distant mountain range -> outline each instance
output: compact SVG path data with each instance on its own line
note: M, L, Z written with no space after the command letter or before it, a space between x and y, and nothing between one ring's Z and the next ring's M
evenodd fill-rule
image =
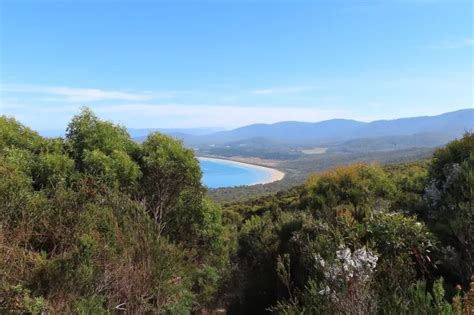
M294 144L311 144L324 143L362 138L376 138L394 136L432 135L437 134L447 137L458 136L467 130L472 130L474 126L474 109L465 109L436 116L428 116L398 119L394 120L380 120L366 123L354 120L336 119L313 123L292 121L269 124L255 124L227 131L223 131L201 136L179 135L185 142L191 145L212 144L219 144L255 138L263 138L281 143Z
M440 146L456 138L461 137L464 132L474 130L474 109L464 109L435 116L428 116L364 122L342 119L336 119L313 123L292 121L269 124L255 124L227 131L222 131L204 135L191 135L183 133L171 133L170 135L180 139L188 146L196 149L202 154L211 154L229 156L234 156L238 155L280 159L297 158L301 156L304 148L319 147L327 148L327 152L368 152L401 150L413 148L428 148Z
M439 146L461 136L466 131L474 131L474 109L469 108L434 116L427 116L368 122L343 119L335 119L312 123L308 122L289 121L270 124L254 124L231 130L226 130L214 128L172 129L154 128L128 129L131 136L138 142L143 141L149 133L158 131L182 140L186 146L194 148L202 154L211 154L229 156L239 155L283 159L299 158L303 153L302 149L314 147L324 148L329 152L367 152L401 150L413 148L429 148ZM64 132L56 131L42 131L42 136L63 136Z
M144 140L150 133L155 132L159 132L179 138L198 136L205 136L216 132L223 131L225 128L175 128L171 129L163 128L144 128L142 129L128 128L128 131L131 137L139 141Z

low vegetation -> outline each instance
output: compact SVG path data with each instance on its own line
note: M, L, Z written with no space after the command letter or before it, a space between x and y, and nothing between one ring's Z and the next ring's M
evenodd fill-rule
M129 314L176 314L205 313L221 307L231 314L463 314L473 302L467 296L474 260L474 225L472 198L474 183L474 135L469 133L435 152L430 160L383 166L361 163L341 166L310 175L305 184L262 197L220 206L207 199L205 188L200 184L201 172L193 153L177 141L158 133L152 134L140 144L133 142L124 128L98 119L91 111L85 109L70 122L65 139L45 139L10 118L0 117L0 299L0 313L50 314L107 314L121 312Z
M469 302L462 292L469 290L469 278L473 272L474 212L472 201L474 158L474 134L467 134L460 140L454 141L435 152L432 159L383 167L367 164L357 164L342 166L310 176L305 185L262 198L226 205L223 212L238 226L238 250L234 257L236 261L229 309L236 313L262 313L266 311L282 314L460 314L467 310Z
M434 149L430 148L420 149L413 148L408 150L393 151L389 153L384 152L358 153L328 153L312 155L308 155L304 158L293 160L281 161L276 166L272 163L269 167L275 167L284 172L286 176L281 180L263 185L259 185L217 188L208 190L208 196L213 200L222 204L247 200L274 194L280 191L304 184L309 174L322 171L343 165L349 165L355 163L377 163L383 165L398 164L412 161L428 159L433 153ZM258 164L266 164L259 161Z

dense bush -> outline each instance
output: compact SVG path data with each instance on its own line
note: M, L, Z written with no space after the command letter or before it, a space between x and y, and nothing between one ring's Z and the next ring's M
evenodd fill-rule
M45 139L10 118L0 118L0 313L45 314L102 314L122 312L133 314L182 314L211 312L212 308L223 307L231 314L424 314L460 314L469 277L473 271L473 238L474 136L469 134L437 150L431 160L383 167L377 165L353 164L311 175L304 185L261 198L226 205L222 208L206 199L206 190L201 184L201 171L192 151L183 147L180 142L158 133L150 135L141 145L133 142L124 128L99 119L87 108L69 123L65 139Z
M438 234L443 246L444 257L442 267L448 275L449 279L462 282L467 286L469 277L474 271L474 206L473 202L474 186L474 134L466 134L462 139L451 142L447 146L436 151L429 169L429 185L426 190L425 197L428 203L427 220L433 231Z
M123 310L129 313L187 313L212 302L228 265L228 235L222 223L220 208L205 199L198 163L193 154L178 142L162 135L154 134L141 146L133 142L124 128L98 119L91 111L85 109L69 123L66 139L44 139L12 119L1 117L0 124L0 263L0 313L11 312L39 314L44 312L59 313L96 314ZM158 206L163 215L156 216L154 208Z
M234 313L261 313L267 311L282 314L363 314L370 313L393 314L459 314L461 295L456 295L454 309L449 302L455 293L454 286L461 284L466 291L469 277L472 272L472 239L474 235L472 214L473 160L473 134L467 134L462 138L436 151L432 161L387 166L383 168L376 165L354 164L312 175L304 186L274 196L227 205L223 211L238 212L243 221L239 224L236 275L232 282L234 290L228 297L230 305L229 310ZM442 276L445 281L437 280Z

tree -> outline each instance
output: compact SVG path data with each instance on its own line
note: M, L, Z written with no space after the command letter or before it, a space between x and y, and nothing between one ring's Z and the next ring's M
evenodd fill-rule
M38 156L33 168L33 173L34 183L36 188L56 188L60 185L66 185L74 171L74 161L66 155L51 153L45 153Z
M80 114L74 117L67 127L65 146L69 154L75 162L77 170L88 175L96 178L100 178L100 182L105 182L112 188L124 191L132 190L136 185L141 175L140 168L136 161L139 159L140 146L132 140L124 127L105 121L100 120L89 108L83 108Z
M130 137L127 131L124 127L105 121L100 120L89 108L83 108L80 114L73 117L67 128L66 135L66 145L71 156L74 159L79 170L83 169L83 162L85 151L101 150L105 155L110 155L116 150L123 151L132 156L135 157L138 151L138 145Z
M160 135L152 135L143 146L133 141L124 128L99 119L86 108L69 123L66 139L44 139L12 119L0 117L0 313L20 312L36 314L47 312L64 314L77 313L106 313L122 310L128 313L187 314L194 308L206 305L214 300L226 271L229 254L227 232L222 223L221 208L204 198L205 190L200 183L201 171L192 151L184 148L179 141ZM165 237L159 237L166 224Z
M362 164L356 164L348 166L340 166L333 170L311 176L308 180L303 198L303 205L315 210L317 216L323 216L330 221L336 215L335 207L345 205L349 208L353 208L353 215L356 219L361 220L366 216L378 208L383 208L385 200L389 200L393 195L395 191L395 186L389 179L383 169L378 166L374 166Z
M109 155L106 154L100 150L96 149L91 151L85 149L83 156L83 164L84 172L87 174L95 177L106 183L109 187L126 191L136 185L141 173L139 166L132 160L128 154L123 151L115 150Z
M165 221L169 219L167 216L173 212L178 201L180 194L185 190L192 189L195 194L202 195L204 192L200 182L201 176L201 171L197 160L191 150L184 148L181 142L159 133L154 133L148 137L142 145L142 159L141 161L143 174L141 184L142 197L151 216L158 224L160 233L165 225Z
M43 139L35 132L19 123L13 118L9 118L5 116L0 116L0 153L4 150L8 148L15 148L29 150L38 152L41 147L43 143Z
M469 277L474 270L474 207L473 203L474 183L474 133L466 133L463 138L449 143L446 147L438 149L434 154L429 170L429 185L426 189L425 197L429 204L428 222L435 233L439 235L441 240L445 246L446 258L444 262L449 265L448 269L455 274L457 280L467 284Z

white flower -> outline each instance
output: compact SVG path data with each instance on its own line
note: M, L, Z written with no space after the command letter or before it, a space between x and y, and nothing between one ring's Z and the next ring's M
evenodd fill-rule
M340 249L336 251L336 255L337 259L330 265L318 254L313 255L316 263L322 270L325 278L331 282L336 282L341 281L346 282L352 279L356 278L360 281L368 281L371 277L377 265L378 257L364 247L356 250L352 253L350 249L342 246ZM334 284L338 287L344 283Z
M326 286L326 287L318 292L318 294L323 295L327 295L331 293L331 291L329 287L330 286Z
M351 253L350 249L346 248L345 248L341 250L338 250L336 253L337 258L341 260L348 260L350 257Z

